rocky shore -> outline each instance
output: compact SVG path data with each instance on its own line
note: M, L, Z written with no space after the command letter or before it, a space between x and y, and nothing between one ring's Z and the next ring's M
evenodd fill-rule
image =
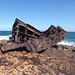
M41 53L36 53L26 52L24 48L23 49L19 49L11 51L4 53L3 54L0 48L0 75L75 75L75 47L62 45L56 45L54 46L49 49L45 51L39 52ZM5 41L1 41L0 44L1 47L3 45L7 42Z

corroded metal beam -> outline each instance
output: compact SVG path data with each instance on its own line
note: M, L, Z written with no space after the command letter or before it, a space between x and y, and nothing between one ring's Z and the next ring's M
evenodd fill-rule
M42 32L38 30L32 26L28 24L26 24L18 19L16 19L14 25L13 23L12 34L11 40L6 43L8 44L5 44L5 45L1 47L2 51L5 51L15 49L22 47L26 47L28 51L35 52L37 52L48 49L49 47L55 45L59 42L65 39L64 36L66 36L67 32L64 30L59 26L55 27L56 26L51 25L46 31Z

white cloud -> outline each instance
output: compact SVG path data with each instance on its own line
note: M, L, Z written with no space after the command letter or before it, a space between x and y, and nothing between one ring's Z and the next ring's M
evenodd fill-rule
M6 25L0 24L0 31L11 31L12 30L12 26L10 25Z
M68 31L75 31L75 26L70 26L69 28L68 26Z

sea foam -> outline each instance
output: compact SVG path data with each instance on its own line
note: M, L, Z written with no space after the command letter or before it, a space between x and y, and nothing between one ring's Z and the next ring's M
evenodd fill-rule
M71 46L74 46L75 48L75 42L63 41L62 41L57 44L59 44Z
M0 40L9 40L9 38L11 35L7 36L0 36Z
M75 41L69 41L71 40L65 41L67 40L63 41L62 41L57 44L59 44L71 46L74 46L75 48ZM0 36L0 40L9 40L9 37L12 35L7 35L9 36Z

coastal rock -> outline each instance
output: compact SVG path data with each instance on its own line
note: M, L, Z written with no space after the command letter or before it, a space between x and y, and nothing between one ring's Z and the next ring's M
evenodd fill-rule
M72 52L75 52L75 49L73 49Z
M26 51L19 51L21 50L17 51L12 51L12 52L10 51L3 54L1 51L0 55L0 75L27 75L25 74L30 75L74 75L75 73L75 68L74 70L75 62L75 52L70 51L68 50L74 49L74 47L70 47L69 49L69 45L67 48L63 46L61 45L56 45L59 47L57 48L55 47L51 47L50 49L45 51L41 53L30 53L32 52L27 53ZM72 57L69 56L71 55L67 52L71 52L72 53ZM58 48L62 48L60 49L62 50L58 50ZM62 46L63 47L65 48L63 50Z

